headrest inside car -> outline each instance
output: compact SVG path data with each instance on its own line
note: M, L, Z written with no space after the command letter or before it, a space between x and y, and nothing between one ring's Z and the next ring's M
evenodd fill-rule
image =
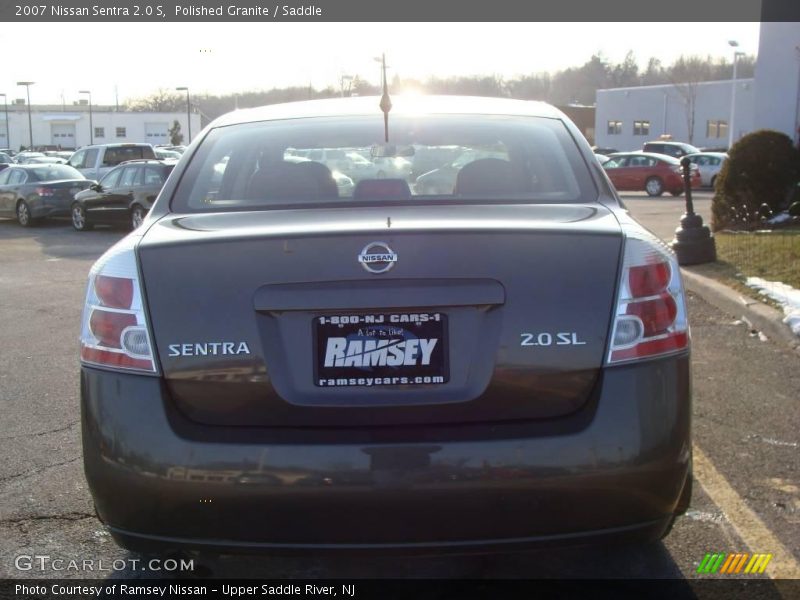
M476 160L464 166L458 173L454 193L460 195L509 194L517 192L510 161L494 158L485 158Z

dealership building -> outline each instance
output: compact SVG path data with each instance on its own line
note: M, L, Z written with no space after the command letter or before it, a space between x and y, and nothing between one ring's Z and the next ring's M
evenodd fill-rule
M595 121L595 142L597 146L625 151L641 149L644 142L669 134L676 141L690 142L697 147L727 148L731 130L735 141L753 130L766 129L781 131L798 143L800 134L800 23L761 23L758 53L753 78L698 83L692 86L675 84L597 90Z
M184 143L189 142L187 112L135 112L118 110L113 106L102 106L92 105L90 118L89 104L83 102L71 105L40 106L32 105L29 112L24 99L17 99L4 105L0 103L0 148L10 148L17 151L22 147L48 147L72 150L91 143L99 144L106 143L142 142L154 144L170 144L170 137L168 131L176 120L180 125L180 131L184 137ZM201 119L199 114L192 112L191 117L191 131L194 136L201 131ZM34 140L31 144L31 131Z

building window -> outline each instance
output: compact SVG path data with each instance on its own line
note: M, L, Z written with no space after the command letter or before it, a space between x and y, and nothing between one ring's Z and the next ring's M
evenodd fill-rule
M650 122L642 120L635 120L634 123L634 132L633 130L634 135L641 135L646 136L650 134Z
M613 121L608 121L608 129L607 131L609 135L617 135L622 133L622 121L611 120Z
M97 138L104 138L104 127L95 127L94 130L94 137Z
M727 138L728 134L728 126L727 121L722 120L718 120L714 121L710 120L707 123L707 127L706 138Z
M124 127L116 127L116 137L120 138L121 137L126 137L126 128Z

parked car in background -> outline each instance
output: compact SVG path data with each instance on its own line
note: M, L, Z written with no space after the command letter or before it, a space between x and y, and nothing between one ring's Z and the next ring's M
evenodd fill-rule
M74 151L69 151L57 150L55 151L45 151L44 154L49 157L57 157L63 159L65 163L69 160L74 153Z
M686 155L701 152L698 148L686 143L660 140L644 143L642 151L644 152L662 154L678 158L680 158Z
M154 152L157 159L166 160L179 160L181 156L181 152L161 147L155 147Z
M112 169L97 183L76 195L71 206L72 226L79 231L91 230L97 224L116 225L128 225L132 230L139 226L148 212L176 162L144 159L123 163Z
M2 170L13 164L16 164L16 161L9 155L3 152L0 152L0 170Z
M690 337L681 272L671 250L631 218L598 168L580 131L563 113L543 103L505 99L431 97L393 98L387 144L378 97L364 97L290 103L227 113L207 126L160 192L147 223L108 250L91 268L80 327L80 381L83 466L96 511L115 541L131 551L163 554L179 549L212 552L475 552L521 550L538 546L648 542L664 537L690 503L692 482ZM334 149L406 148L455 146L468 149L454 185L439 198L418 197L403 178L359 180L352 198L340 198L324 165L284 160L288 148L318 144Z
M56 156L46 156L34 157L30 157L26 162L26 164L66 164L67 160L63 158Z
M608 161L611 158L608 156L603 154L595 153L595 157L601 165Z
M87 146L78 150L70 157L68 164L80 171L89 179L99 180L112 168L122 163L130 160L155 159L156 156L152 145L143 143L122 143L118 144L107 144Z
M692 163L697 166L701 177L702 186L707 186L714 187L717 176L721 169L723 164L728 157L727 153L713 152L700 152L702 153L688 154L687 156Z
M36 158L41 158L46 156L43 152L27 151L23 151L16 154L14 158L17 164L27 164L31 159Z
M680 161L676 158L661 154L638 152L612 154L606 162L602 165L617 190L622 191L645 191L651 196L655 197L660 196L666 191L677 197L684 192L684 183ZM700 186L700 176L696 166L692 166L692 189Z
M404 157L375 157L370 160L378 168L377 177L380 178L386 177L395 178L409 179L412 174L412 162Z
M71 204L75 195L95 182L88 180L79 172L73 168L62 164L34 165L13 165L0 172L0 216L16 217L20 225L27 227L35 225L38 219L45 217L69 216Z
M181 145L158 145L154 148L170 151L178 152L179 154L183 154L187 146Z
M604 147L593 146L592 151L596 154L608 155L617 153L619 150L614 148Z

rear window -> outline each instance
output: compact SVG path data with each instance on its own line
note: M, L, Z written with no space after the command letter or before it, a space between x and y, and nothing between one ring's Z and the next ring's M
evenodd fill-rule
M155 155L151 146L123 146L121 147L112 147L106 148L103 160L103 166L115 166L124 161L142 159L154 159Z
M84 175L79 171L67 165L56 165L55 164L35 168L28 171L33 173L32 179L39 181L52 181L66 179L85 179Z
M347 207L357 203L420 201L457 202L462 200L519 201L548 203L591 202L598 196L587 167L564 123L557 119L529 117L472 115L389 116L390 146L397 149L396 156L376 158L376 149L385 149L383 115L373 117L317 118L249 123L217 128L211 131L195 153L173 198L173 212L213 212L346 202Z

